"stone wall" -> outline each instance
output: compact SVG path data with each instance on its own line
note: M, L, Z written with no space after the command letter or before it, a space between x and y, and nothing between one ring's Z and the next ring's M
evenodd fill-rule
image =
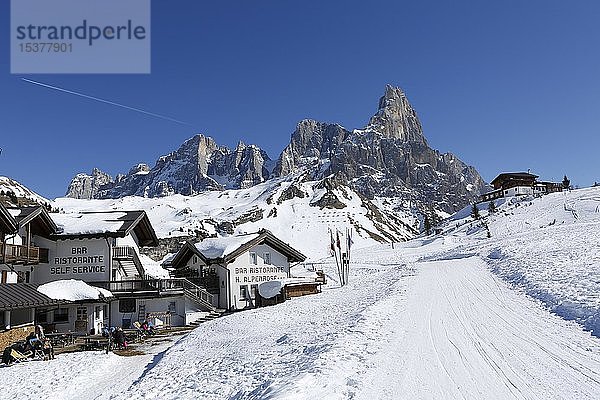
M1 351L10 345L18 341L23 340L32 332L35 330L34 325L22 326L24 327L14 328L0 333L0 351Z

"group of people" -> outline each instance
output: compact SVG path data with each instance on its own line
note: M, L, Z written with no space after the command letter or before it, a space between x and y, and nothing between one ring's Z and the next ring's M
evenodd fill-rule
M54 359L54 350L50 341L46 338L42 325L36 325L34 330L28 335L24 341L15 343L4 349L2 357L2 363L9 364L16 361L16 357L47 359Z
M42 325L36 325L34 330L27 336L25 340L13 344L5 349L2 355L2 362L7 364L29 358L33 358L54 359L54 350L50 341L46 338ZM111 339L112 343L118 348L127 349L128 343L128 339L121 327L105 327L101 330L103 336ZM146 336L155 335L156 331L153 323L149 320L145 320L138 326L141 334Z
M126 349L128 344L127 339L125 333L121 327L106 327L102 329L102 334L104 337L111 338L113 343L116 347Z

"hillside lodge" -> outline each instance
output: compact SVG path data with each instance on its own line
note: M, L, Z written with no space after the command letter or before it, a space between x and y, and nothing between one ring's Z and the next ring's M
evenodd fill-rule
M538 181L539 176L526 172L519 172L515 173L500 173L491 183L493 190L480 196L480 202L485 202L505 197L524 196L539 196L556 192L560 192L564 189L562 183L558 183L545 181Z
M305 256L265 230L252 234L207 239L197 244L187 243L170 259L161 271L147 270L146 265L151 261L141 254L140 248L158 246L158 239L145 211L130 211L84 212L76 214L49 214L44 207L6 208L0 204L0 337L13 328L22 329L23 335L35 324L43 325L47 332L78 332L82 334L99 333L104 326L132 327L133 322L151 319L156 326L182 326L191 324L212 314L217 315L227 310L236 310L268 304L268 299L261 299L258 288L262 282L280 281L283 289L296 285L302 293L317 293L323 280L311 278L290 278L290 264L305 261Z

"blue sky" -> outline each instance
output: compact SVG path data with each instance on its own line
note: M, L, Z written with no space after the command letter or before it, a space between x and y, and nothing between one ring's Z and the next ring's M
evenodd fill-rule
M443 152L450 151L477 168L488 182L500 171L531 169L546 179L561 179L566 172L574 183L584 186L600 180L598 153L600 146L600 3L593 1L511 1L493 2L471 1L221 1L174 0L152 2L152 75L27 75L28 78L190 122L193 128L24 83L19 75L10 75L8 1L0 1L0 148L0 175L10 176L49 198L63 195L72 176L98 167L114 175L141 161L153 165L157 157L176 149L185 139L198 132L212 136L221 144L234 146L239 139L260 146L276 159L300 119L307 118L339 123L349 128L361 128L375 111L386 82L402 87L420 116L430 145Z

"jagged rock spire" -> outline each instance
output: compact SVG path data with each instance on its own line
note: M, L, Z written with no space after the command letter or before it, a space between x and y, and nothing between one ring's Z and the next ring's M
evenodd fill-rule
M423 133L422 127L416 113L402 89L388 84L385 89L384 95L380 98L378 111L370 120L367 129L378 132L389 138L398 139L407 142L415 142L423 144L427 143Z

